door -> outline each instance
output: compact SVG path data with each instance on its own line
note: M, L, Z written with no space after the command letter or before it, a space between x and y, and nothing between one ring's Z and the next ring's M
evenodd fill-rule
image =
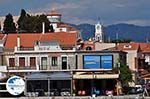
M67 57L62 57L62 69L67 69Z
M42 70L46 70L47 68L47 57L42 57L41 60L41 64L40 69Z

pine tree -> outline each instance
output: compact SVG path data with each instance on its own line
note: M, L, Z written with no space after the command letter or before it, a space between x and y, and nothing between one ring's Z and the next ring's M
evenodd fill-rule
M13 21L13 16L9 13L10 14L6 15L6 17L4 21L4 29L3 29L5 33L16 32L16 27L14 22Z
M20 16L17 22L18 26L18 30L21 31L25 31L26 29L26 22L28 17L29 17L24 9L22 9L21 12Z
M30 16L29 14L25 13L27 12L23 9L22 8L20 16L17 22L18 24L18 30L22 32L36 32L41 33L42 31L42 22L46 23L45 24L45 32L48 32L50 28L49 24L50 26L50 24L49 20L48 20L46 15L42 14L44 15Z

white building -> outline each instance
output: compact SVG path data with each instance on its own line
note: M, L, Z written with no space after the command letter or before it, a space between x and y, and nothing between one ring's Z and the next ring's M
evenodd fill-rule
M52 24L54 31L55 32L68 32L73 33L77 31L76 29L68 24L61 21L61 17L62 15L55 10L53 10L48 14L47 15L48 20L49 18L50 24L51 26Z
M99 21L95 26L95 41L98 42L103 42L104 41L103 37L103 33L102 26Z

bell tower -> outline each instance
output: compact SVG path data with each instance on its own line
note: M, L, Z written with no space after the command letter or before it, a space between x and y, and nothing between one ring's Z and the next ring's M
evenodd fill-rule
M98 22L95 26L95 41L98 42L103 42L103 35L102 26L99 21Z

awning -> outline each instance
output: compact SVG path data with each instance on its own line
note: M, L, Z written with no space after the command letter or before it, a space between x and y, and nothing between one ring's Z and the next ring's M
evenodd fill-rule
M114 79L119 78L119 74L93 74L95 75L91 74L80 74L82 75L75 74L74 76L73 74L73 79Z
M33 73L29 75L26 76L26 79L29 80L49 80L47 79L52 80L71 80L72 78L72 74L71 76L70 72L54 72L50 73Z
M26 76L26 79L29 80L46 80L51 77L47 74L45 73L33 73L31 74Z
M72 79L72 75L70 73L60 72L55 72L51 74L50 79L51 80L71 80Z

